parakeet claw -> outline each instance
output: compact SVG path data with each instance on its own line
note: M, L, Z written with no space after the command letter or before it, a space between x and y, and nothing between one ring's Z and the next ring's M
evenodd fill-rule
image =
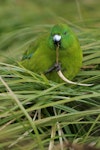
M60 64L55 63L54 66L53 66L44 73L47 74L55 70L55 71L59 72L57 71L61 70L61 64L59 63Z
M55 66L55 70L58 72L60 69L61 71L61 64L59 63L58 65L56 62Z

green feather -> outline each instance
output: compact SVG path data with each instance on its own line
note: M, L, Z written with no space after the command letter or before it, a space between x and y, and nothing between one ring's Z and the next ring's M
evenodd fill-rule
M57 24L53 28L52 27L50 32L37 39L25 53L24 54L21 63L24 67L39 74L44 73L50 69L56 62L56 45L53 40L54 35L60 35L61 37L60 45L59 50L59 63L61 63L61 68L63 75L69 79L70 79L74 78L77 74L82 65L82 50L81 50L79 42L76 35L75 34L67 25L63 24ZM61 82L62 80L57 74L56 70L52 70L54 71L50 72L47 74L46 75L49 80L52 80L57 82Z

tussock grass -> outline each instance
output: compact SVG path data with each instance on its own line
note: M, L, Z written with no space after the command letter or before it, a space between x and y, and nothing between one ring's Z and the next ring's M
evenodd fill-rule
M1 19L4 16L3 22L0 26L1 35L0 38L0 149L20 150L24 149L25 150L52 149L58 149L58 144L61 150L63 149L64 143L68 144L68 141L79 143L95 143L97 147L100 147L100 80L100 52L99 48L100 42L99 37L100 29L90 25L96 22L96 26L98 26L98 19L94 20L88 20L82 19L86 22L83 26L82 20L77 21L77 20L72 21L72 20L65 19L63 15L61 17L57 17L53 11L52 12L48 11L51 17L47 24L42 25L42 24L36 26L32 20L32 10L34 6L35 15L39 13L39 9L35 9L39 1L35 2L33 6L31 1L27 2L25 0L25 5L24 10L21 11L21 19L26 9L30 10L24 17L26 18L18 20L14 18L15 14L11 15L11 13L7 14L11 17L6 16L7 12L12 12L14 3L12 5L12 10L8 7L10 3L7 1L1 3L6 12L1 15ZM93 83L94 85L90 87L86 87L71 85L63 83L59 84L52 81L48 81L43 75L39 75L24 68L17 63L22 58L22 54L32 41L36 39L38 35L48 31L52 24L56 22L56 20L60 20L57 22L63 22L68 24L76 33L79 38L81 46L83 50L84 57L83 62L83 66L79 73L74 80L78 82L89 83ZM59 9L54 5L55 12L59 13ZM79 15L82 17L83 11L80 6L79 10L81 14ZM42 14L43 20L46 20L47 16ZM7 24L8 18L10 21L14 19L8 26ZM23 0L21 4L18 3L16 9L23 4ZM68 7L69 6L73 6L73 3L69 3ZM56 5L61 5L61 1ZM47 4L43 3L41 7ZM74 15L75 7L72 14ZM50 2L50 8L52 5ZM3 8L0 11L3 12ZM45 9L43 13L47 11ZM64 13L62 9L62 15ZM38 19L40 17L37 15ZM34 18L36 22L36 18L34 17Z

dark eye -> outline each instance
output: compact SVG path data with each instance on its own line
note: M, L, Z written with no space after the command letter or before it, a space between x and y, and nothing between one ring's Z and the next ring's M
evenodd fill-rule
M68 33L65 31L64 34L65 35Z

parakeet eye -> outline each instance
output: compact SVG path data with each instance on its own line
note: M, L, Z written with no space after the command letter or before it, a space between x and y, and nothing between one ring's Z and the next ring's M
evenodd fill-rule
M68 33L65 31L64 34L65 35Z

